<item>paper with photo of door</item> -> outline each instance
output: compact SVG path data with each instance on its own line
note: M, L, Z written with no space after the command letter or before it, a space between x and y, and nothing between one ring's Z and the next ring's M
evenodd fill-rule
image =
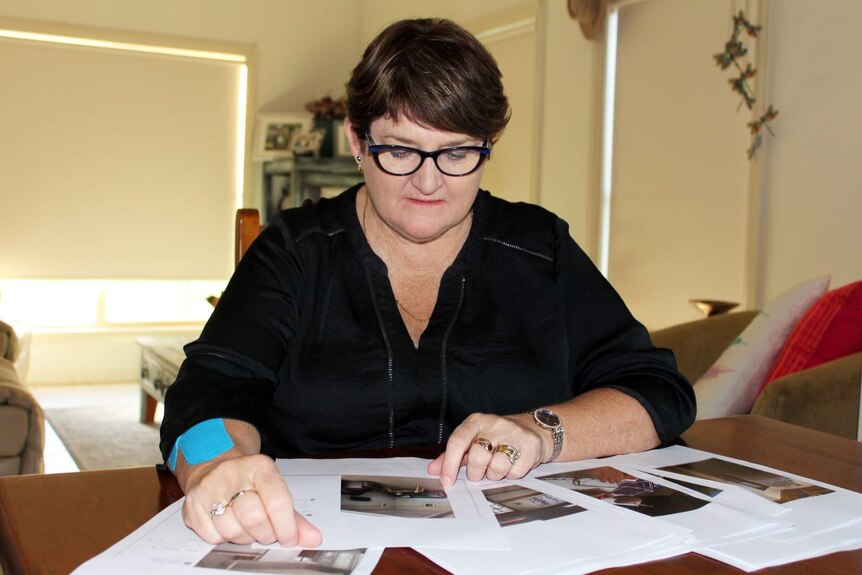
M848 526L858 529L862 528L862 495L839 487L758 464L681 446L610 458L616 462L625 462L646 474L665 476L660 480L672 483L681 478L710 485L723 485L727 488L713 500L718 503L763 516L772 508L780 511L776 517L792 521L795 527L770 535L772 539L788 543L814 537L821 532L841 529Z
M788 526L786 522L756 516L733 508L711 503L709 497L698 490L689 490L669 482L657 482L656 478L627 467L605 465L594 467L577 467L584 464L575 462L569 470L543 475L538 475L534 478L559 490L565 490L583 497L587 497L658 520L665 521L690 530L693 546L697 546L773 532Z
M782 504L800 499L833 493L831 489L768 471L747 466L713 457L682 464L661 467L658 471L666 471L697 478L706 479L738 486L753 492L771 501Z

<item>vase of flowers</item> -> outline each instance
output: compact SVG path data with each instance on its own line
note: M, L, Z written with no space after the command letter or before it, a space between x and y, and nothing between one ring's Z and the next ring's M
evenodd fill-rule
M324 134L319 153L321 157L334 157L334 123L338 121L343 121L346 115L347 106L345 97L334 99L328 95L320 99L309 102L305 105L306 110L312 113L314 117L313 123L315 129L323 130Z

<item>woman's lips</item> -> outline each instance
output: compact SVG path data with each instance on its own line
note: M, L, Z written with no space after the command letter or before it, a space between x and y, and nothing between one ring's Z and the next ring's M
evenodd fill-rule
M444 203L443 200L429 200L409 198L408 201L414 205L431 207L432 206L441 205Z

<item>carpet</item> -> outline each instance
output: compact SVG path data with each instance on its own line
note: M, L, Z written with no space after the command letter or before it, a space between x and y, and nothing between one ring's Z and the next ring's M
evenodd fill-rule
M163 460L158 448L159 440L159 431L158 424L143 424L139 422L139 408L136 406L82 407L46 409L45 416L80 469L88 470L155 465Z

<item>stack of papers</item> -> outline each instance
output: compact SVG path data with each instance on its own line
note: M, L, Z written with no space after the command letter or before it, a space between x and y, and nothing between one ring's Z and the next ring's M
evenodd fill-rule
M696 547L692 550L748 571L789 563L834 552L862 548L862 494L756 464L681 447L670 448L626 456L632 464L665 480L680 484L691 482L721 490L713 499L723 505L774 517L789 523L786 528L728 542L718 542Z
M520 481L471 482L462 477L448 489L426 473L427 460L413 458L317 460L281 460L277 463L294 497L296 509L321 529L324 539L320 550L286 549L276 545L209 545L182 524L181 499L102 554L79 567L74 574L203 573L209 570L279 573L333 573L352 575L370 574L386 547L412 547L455 575L531 573L541 575L584 573L695 552L749 571L844 550L862 548L862 495L751 463L683 447L670 448L601 459L542 465Z

